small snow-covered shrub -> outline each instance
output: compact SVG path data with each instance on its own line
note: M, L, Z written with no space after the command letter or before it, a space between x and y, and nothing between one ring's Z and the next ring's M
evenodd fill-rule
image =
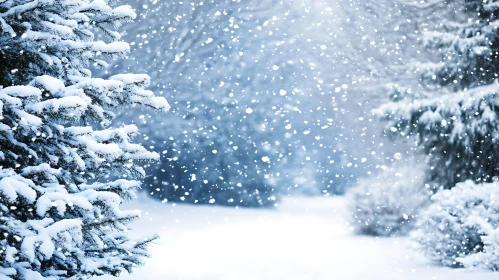
M418 168L407 166L399 168L386 168L376 175L364 178L359 181L358 185L347 194L351 212L351 223L357 233L378 236L384 236L403 235L408 233L413 227L414 221L417 217L419 211L429 200L430 192L429 188L424 185L424 172L422 168Z
M434 261L450 267L477 267L490 269L495 271L499 270L499 204L497 200L499 196L499 182L476 184L470 181L458 184L450 190L442 190L436 193L432 198L433 203L427 210L422 212L418 225L418 230L414 232L414 238L420 244L422 251Z

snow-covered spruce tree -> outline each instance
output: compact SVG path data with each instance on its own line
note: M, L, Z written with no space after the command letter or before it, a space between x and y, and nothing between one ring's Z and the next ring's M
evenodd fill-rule
M404 165L400 167L384 167L378 174L360 179L358 185L351 190L347 195L351 217L351 224L357 233L378 236L398 236L406 234L415 227L420 210L428 204L431 192L429 185L425 185L425 175L422 167Z
M163 111L168 109L168 103L144 88L150 83L148 75L119 74L106 79L91 78L90 66L106 66L103 58L123 56L129 49L128 44L119 41L120 35L113 28L136 17L129 6L112 7L112 2L103 0L0 0L0 83L3 87L0 91L0 279L81 279L104 274L118 275L142 263L142 258L147 255L147 246L154 238L129 240L127 223L139 217L138 211L123 211L119 208L122 202L133 197L140 183L132 179L143 177L144 171L136 162L158 160L158 155L130 141L137 132L136 126L109 127L114 116L112 109L127 106L144 106ZM95 41L96 34L106 35L106 41Z
M437 31L425 32L423 39L429 48L440 55L440 62L420 64L422 89L396 101L384 105L377 111L388 123L387 134L397 137L406 137L413 136L417 138L416 142L430 158L431 179L441 184L446 188L452 188L456 183L470 179L476 182L491 181L493 177L499 175L498 155L496 149L499 132L497 98L499 91L497 80L499 76L499 38L496 25L499 19L499 1L464 0L455 2L452 8L454 19L445 21L440 24Z
M461 183L458 183L454 188L437 192L432 198L433 203L427 210L422 211L418 223L418 230L412 234L423 250L432 260L445 266L454 267L477 267L499 271L499 205L496 200L499 195L499 182L475 184L472 180Z

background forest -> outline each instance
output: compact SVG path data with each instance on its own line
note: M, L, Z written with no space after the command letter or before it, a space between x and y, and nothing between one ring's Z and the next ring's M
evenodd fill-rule
M208 203L257 207L271 206L279 196L291 194L324 195L341 194L359 178L386 161L385 152L393 149L382 147L381 130L369 111L388 97L386 83L404 79L404 58L416 53L416 46L402 52L399 38L384 38L397 24L404 24L406 29L414 28L417 23L408 25L401 10L392 8L393 3L327 3L307 2L253 1L249 4L241 1L215 1L195 3L144 0L131 3L141 15L124 37L133 44L129 58L116 65L115 69L143 71L152 76L152 89L168 98L173 105L169 115L154 115L131 111L124 113L119 119L137 122L145 136L143 143L154 148L163 158L160 164L151 166L146 184L155 197L162 200ZM378 13L389 6L393 13L392 18L380 18ZM417 38L405 38L404 45L414 44ZM392 68L402 73L392 73Z

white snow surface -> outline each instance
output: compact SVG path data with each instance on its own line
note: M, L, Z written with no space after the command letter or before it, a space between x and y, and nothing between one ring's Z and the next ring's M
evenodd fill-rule
M142 210L142 219L134 224L133 235L146 236L154 232L159 233L161 237L151 249L152 258L146 260L146 266L137 269L132 275L122 275L119 279L164 280L273 280L279 279L292 280L382 280L400 279L407 280L424 280L445 279L454 280L497 279L498 273L473 270L442 268L431 264L413 248L411 241L407 238L378 238L354 235L346 221L346 200L342 197L302 198L287 198L275 209L262 210L254 209L239 209L210 206L183 205L157 202L142 196L128 207ZM99 280L116 279L112 277L100 277Z

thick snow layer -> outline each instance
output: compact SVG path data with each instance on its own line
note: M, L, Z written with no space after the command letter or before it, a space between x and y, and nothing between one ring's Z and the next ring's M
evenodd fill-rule
M411 242L405 238L376 238L353 235L346 222L344 212L346 208L344 198L287 198L276 210L261 210L166 204L142 198L129 207L142 209L143 218L135 224L134 234L145 235L157 231L162 238L151 248L152 258L147 260L145 266L138 269L131 275L123 275L120 279L163 280L272 280L278 279L295 280L349 280L384 279L422 280L445 279L454 280L497 279L498 274L488 272L450 269L432 266L412 248ZM113 277L102 277L98 279L113 279Z

